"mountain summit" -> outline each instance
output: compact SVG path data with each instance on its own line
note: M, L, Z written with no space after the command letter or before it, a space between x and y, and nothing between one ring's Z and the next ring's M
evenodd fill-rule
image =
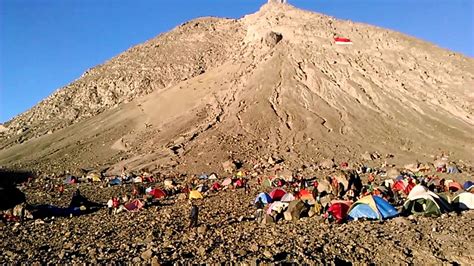
M446 151L458 159L471 160L474 149L474 92L474 60L405 35L369 25L340 20L324 15L298 9L288 4L274 4L287 1L270 1L257 12L239 19L201 18L183 24L171 31L130 49L107 62L89 70L75 81L54 93L36 106L5 124L0 135L0 165L53 171L85 167L109 167L113 170L126 166L132 169L148 168L152 171L167 168L183 171L222 170L222 161L240 160L251 165L259 164L273 157L283 158L288 168L312 165L323 159L356 160L365 152L393 154L402 159L425 158ZM335 37L346 41L347 45L335 41Z

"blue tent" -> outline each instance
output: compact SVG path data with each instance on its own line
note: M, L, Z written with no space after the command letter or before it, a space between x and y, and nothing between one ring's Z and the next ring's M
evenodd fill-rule
M349 220L360 219L364 219L381 220L388 219L393 217L398 216L397 210L385 200L378 196L369 195L360 199L352 205L350 209L348 214Z
M119 178L115 178L111 180L110 179L109 184L110 186L119 185L123 184L122 183L122 180Z
M264 204L267 204L272 202L272 199L268 193L265 193L263 192L259 194L256 198L254 202L256 203L260 198Z
M467 191L471 189L474 187L474 182L470 181L466 181L463 186L463 188L466 192Z

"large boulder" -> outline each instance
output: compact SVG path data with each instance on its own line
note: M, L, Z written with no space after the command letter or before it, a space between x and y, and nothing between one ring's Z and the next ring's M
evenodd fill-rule
M265 37L265 44L269 47L273 47L280 42L283 38L283 37L281 33L277 33L272 31L273 32L269 32Z

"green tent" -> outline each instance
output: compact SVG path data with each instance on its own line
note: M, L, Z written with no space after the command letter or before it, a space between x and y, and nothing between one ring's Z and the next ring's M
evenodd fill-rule
M262 183L263 187L272 187L272 183L271 183L270 179L266 178L267 179L264 179Z
M429 190L425 187L420 185L416 185L408 195L408 199L403 206L402 211L403 214L410 215L437 216L452 211L451 207L447 200L441 196Z

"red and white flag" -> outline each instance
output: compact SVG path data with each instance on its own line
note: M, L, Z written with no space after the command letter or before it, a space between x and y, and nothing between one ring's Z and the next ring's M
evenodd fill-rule
M352 44L352 41L349 39L347 38L337 37L335 38L334 39L335 43L338 44L347 45Z

